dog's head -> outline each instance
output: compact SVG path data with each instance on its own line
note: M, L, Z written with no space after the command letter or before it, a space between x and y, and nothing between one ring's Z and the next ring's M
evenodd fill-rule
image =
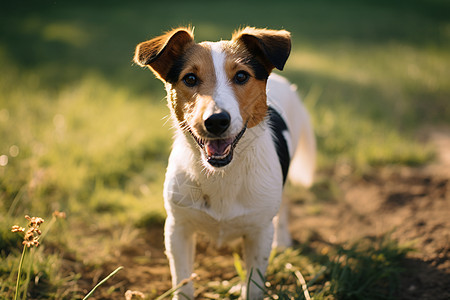
M290 33L283 30L279 31L247 27L234 33L230 41L195 43L192 30L185 28L178 28L151 40L140 43L136 48L134 60L139 66L147 66L165 83L168 96L169 107L182 129L190 133L200 148L204 161L216 168L228 165L233 157L233 151L246 129L257 125L264 120L267 112L266 85L269 74L275 68L282 70L289 55L291 47Z

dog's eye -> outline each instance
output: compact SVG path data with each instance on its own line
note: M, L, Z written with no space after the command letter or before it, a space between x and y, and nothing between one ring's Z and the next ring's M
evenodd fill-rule
M240 84L240 85L245 84L248 80L250 76L247 72L243 71L239 71L235 74L234 79L235 83Z
M189 87L193 87L197 85L198 83L198 77L194 74L192 73L188 73L183 77L183 81L185 85Z

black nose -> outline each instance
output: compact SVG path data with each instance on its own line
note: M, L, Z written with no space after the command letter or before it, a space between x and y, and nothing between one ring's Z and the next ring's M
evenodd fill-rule
M228 112L224 111L220 111L220 112L212 114L204 120L204 124L206 129L208 132L218 136L227 130L230 124L231 117L230 116Z

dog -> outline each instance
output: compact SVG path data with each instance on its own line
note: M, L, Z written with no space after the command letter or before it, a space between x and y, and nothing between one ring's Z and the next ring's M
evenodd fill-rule
M283 187L286 180L305 186L312 185L316 152L315 139L309 117L293 86L283 77L272 73L273 69L283 70L291 50L291 40L289 31L262 29L247 27L233 33L231 40L227 41L195 43L192 29L180 27L147 41L138 44L135 51L134 62L140 66L149 68L165 84L169 109L175 124L175 136L164 183L164 200L167 217L164 230L166 252L169 261L173 286L190 277L193 270L196 232L206 234L220 246L233 239L242 238L244 259L247 272L247 283L242 286L242 298L262 299L264 283L257 272L265 274L272 247L286 247L291 245L291 239L288 229L288 209L282 198ZM175 292L174 299L178 299L181 293L194 298L194 287L190 282Z

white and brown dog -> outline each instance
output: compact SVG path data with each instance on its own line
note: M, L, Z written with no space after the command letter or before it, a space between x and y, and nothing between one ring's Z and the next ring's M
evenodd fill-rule
M165 225L165 245L170 264L173 286L192 274L195 248L195 234L200 231L215 240L218 245L242 236L244 257L248 278L252 270L265 274L272 246L289 246L291 241L287 226L287 211L282 202L282 190L286 179L309 187L312 181L315 159L315 140L307 112L293 88L286 79L270 73L275 68L282 70L291 50L290 32L282 31L248 28L234 32L231 41L195 43L192 30L185 28L178 28L151 40L140 43L136 49L134 60L139 66L148 66L165 85L169 107L176 126L176 134L165 179L164 191L165 207L168 215ZM256 275L244 285L243 298L248 294L250 299L262 299L263 291L258 286L264 286L261 277ZM176 292L193 297L195 292L191 283Z

